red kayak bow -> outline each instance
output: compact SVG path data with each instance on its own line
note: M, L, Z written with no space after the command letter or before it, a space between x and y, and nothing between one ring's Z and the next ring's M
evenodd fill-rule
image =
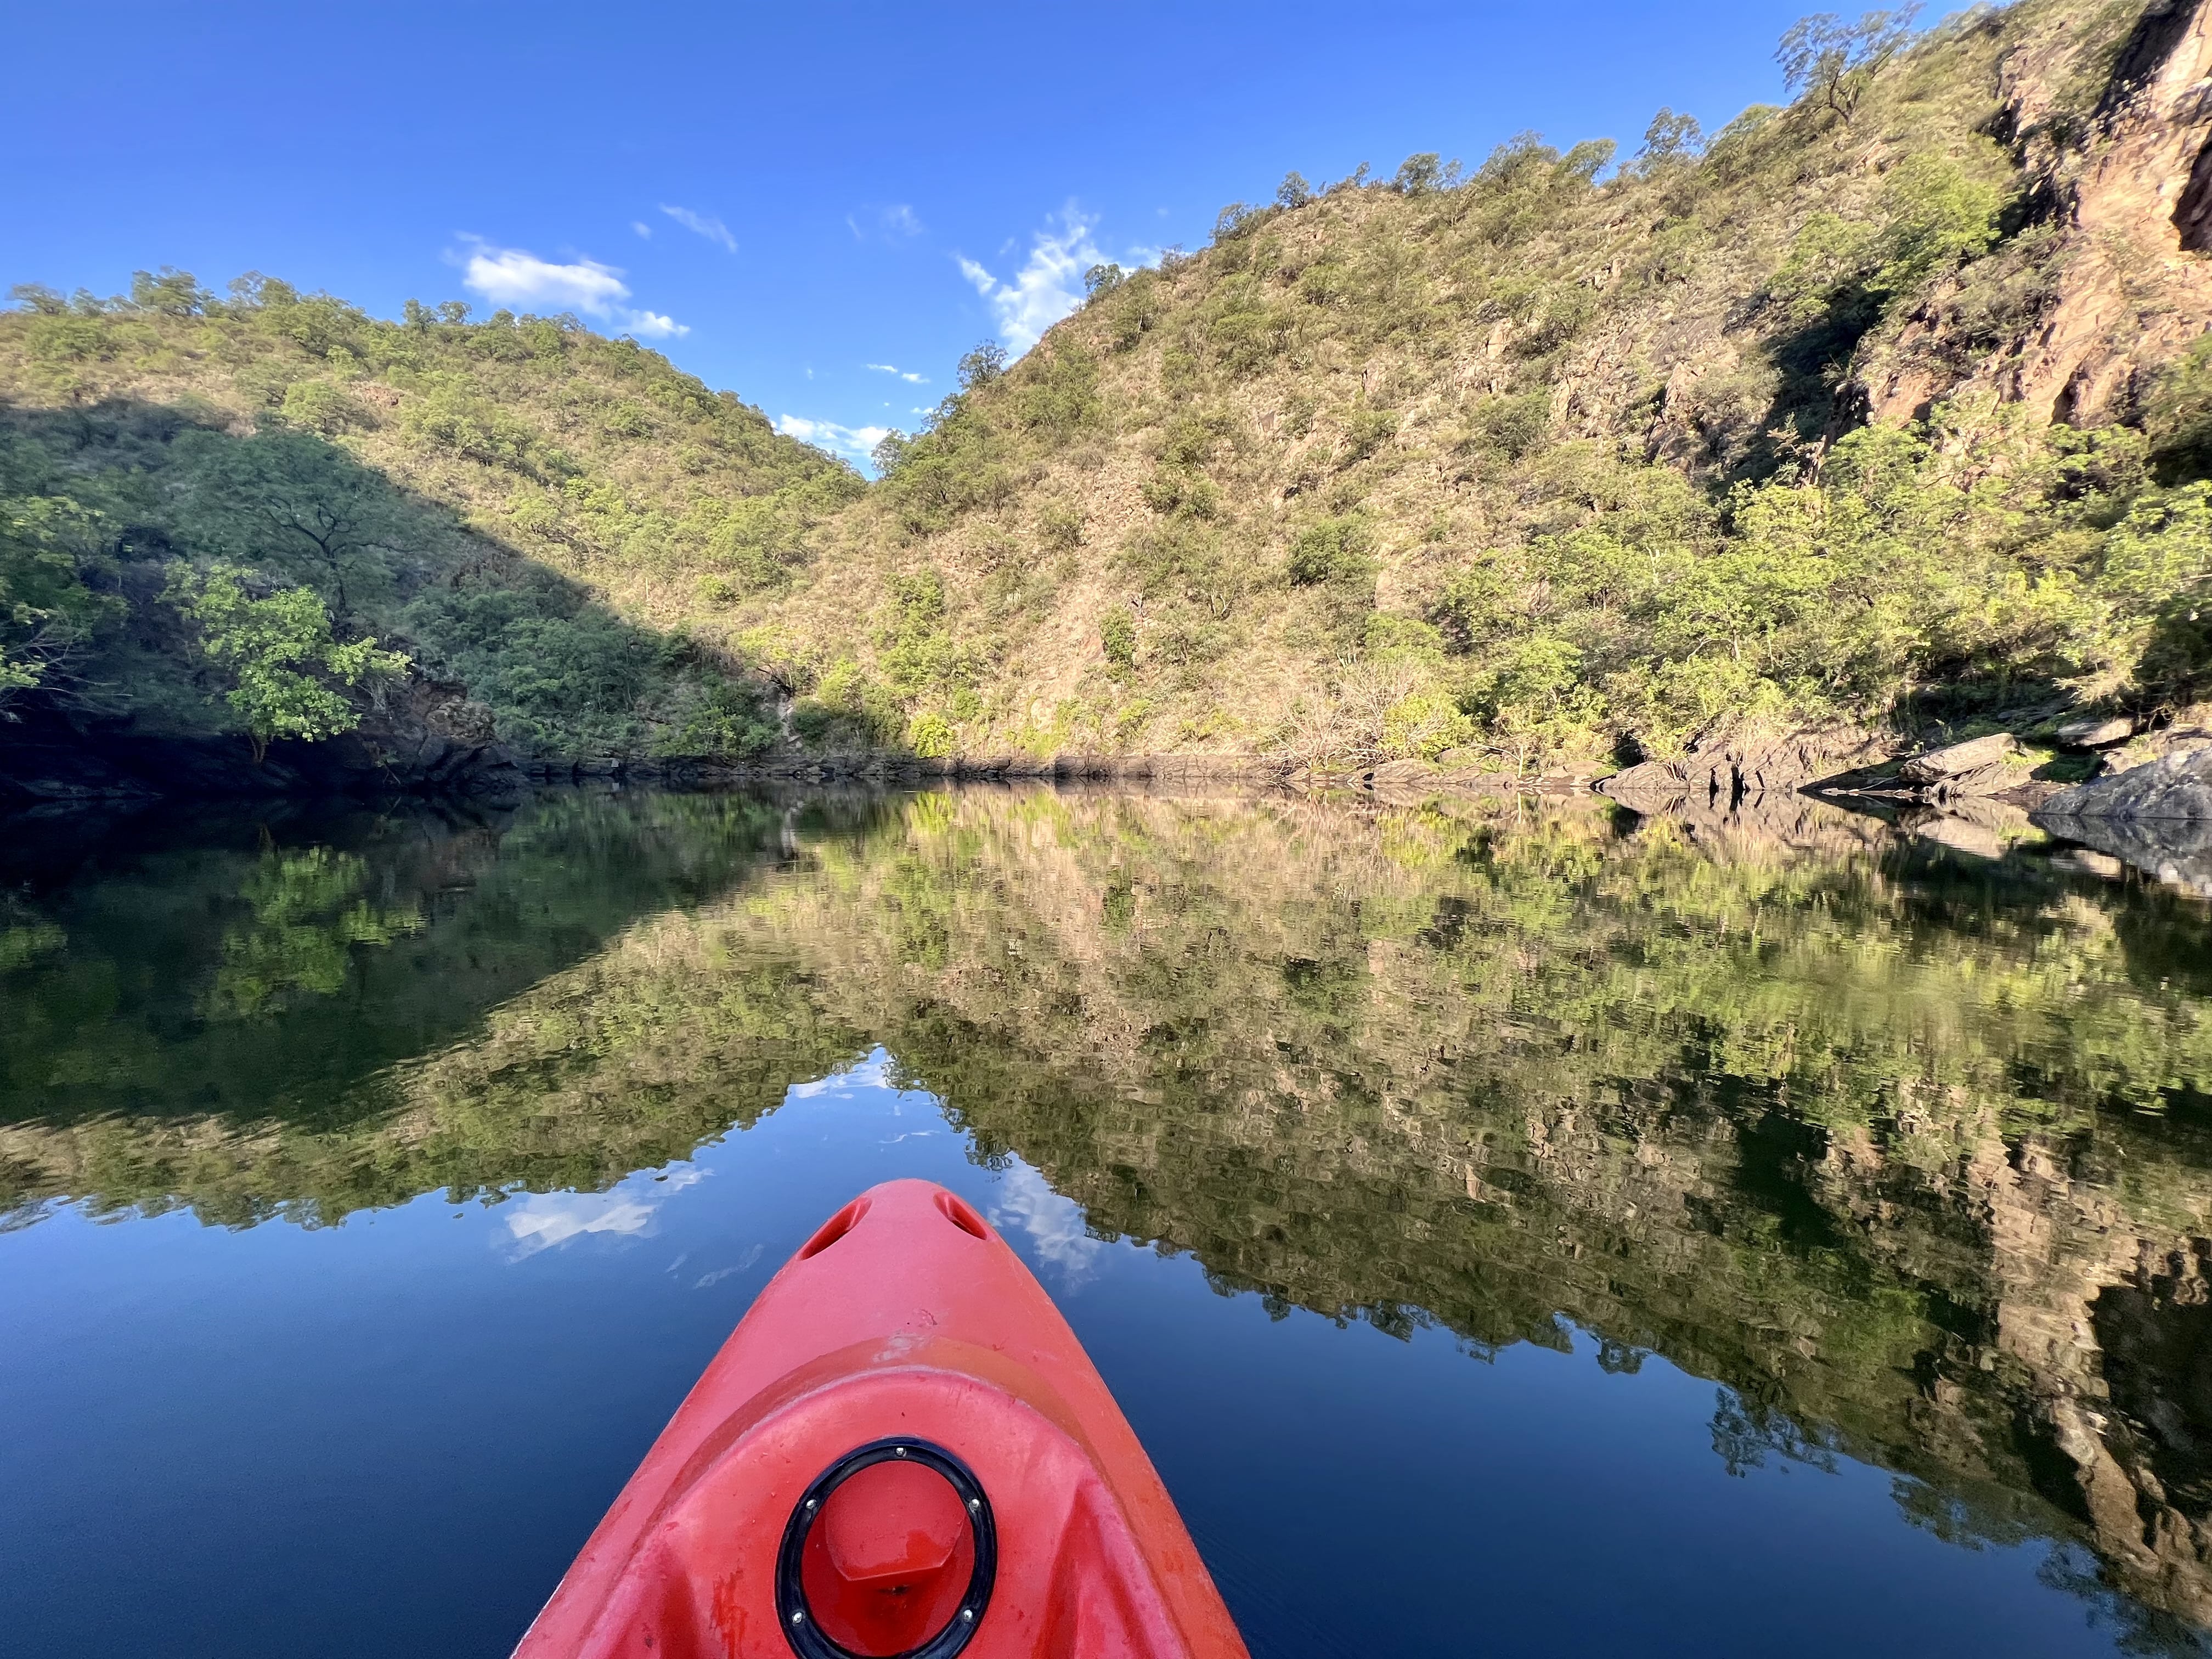
M905 1179L877 1187L837 1212L769 1283L645 1458L517 1649L515 1659L1246 1659L1246 1650L1157 1473L1073 1332L1018 1257L966 1203L932 1183Z

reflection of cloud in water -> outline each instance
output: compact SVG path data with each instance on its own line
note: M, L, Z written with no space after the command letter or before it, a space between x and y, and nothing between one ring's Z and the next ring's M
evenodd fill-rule
M1073 1200L1054 1192L1035 1168L1017 1160L1002 1177L997 1200L989 1209L990 1220L1003 1231L1017 1227L1028 1235L1039 1259L1060 1269L1065 1286L1071 1288L1091 1277L1104 1243L1086 1233L1085 1211Z
M811 1081L792 1084L787 1089L787 1099L801 1100L866 1089L887 1088L886 1073L890 1062L889 1054L879 1047L864 1060Z
M735 1264L705 1274L695 1283L694 1289L705 1289L732 1275L744 1271L758 1261L764 1251L765 1245L757 1243L745 1251Z
M703 1175L695 1169L684 1169L658 1179L649 1175L635 1176L607 1192L589 1194L569 1192L528 1195L514 1201L505 1218L515 1248L509 1260L518 1261L582 1235L599 1232L629 1237L645 1232L666 1196L702 1181Z

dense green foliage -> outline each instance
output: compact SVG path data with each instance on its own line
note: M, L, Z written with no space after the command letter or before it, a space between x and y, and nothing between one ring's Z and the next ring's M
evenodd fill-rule
M334 686L349 689L404 673L408 660L398 653L380 650L374 638L338 644L333 640L329 612L312 589L287 586L255 599L246 589L252 574L234 565L218 562L203 574L181 562L176 568L171 599L181 613L200 627L200 647L208 658L228 668L237 684L225 699L255 740L257 760L273 737L316 740L354 730L360 716Z
M113 301L20 289L21 310L0 318L0 697L34 696L67 714L133 716L146 728L313 738L354 728L375 704L367 641L380 638L433 680L456 683L487 712L493 734L526 751L744 757L774 739L757 683L718 629L718 606L787 581L806 527L860 488L851 471L773 432L758 411L708 390L632 343L593 337L569 319L495 317L472 325L458 305L392 324L271 280L244 279L220 301L181 273L163 271ZM250 648L205 629L238 583L266 624L283 615L315 672L275 683L272 635Z

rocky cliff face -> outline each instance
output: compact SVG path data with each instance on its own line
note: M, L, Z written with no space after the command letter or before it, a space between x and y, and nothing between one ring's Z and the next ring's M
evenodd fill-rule
M2203 0L2154 0L2118 49L2086 127L2069 92L2083 73L2081 36L2099 21L2087 7L2048 12L1998 64L2001 106L1992 131L2009 143L2031 181L2033 206L2048 228L2038 248L2039 293L2026 324L1992 343L1956 338L1971 326L1952 307L1959 285L1950 283L1917 313L1863 378L1867 403L1876 421L1909 421L1936 400L1979 388L2026 405L2042 418L2088 426L2127 416L2139 401L2148 377L2212 327L2212 9ZM1956 373L1960 345L1967 347L1964 374Z

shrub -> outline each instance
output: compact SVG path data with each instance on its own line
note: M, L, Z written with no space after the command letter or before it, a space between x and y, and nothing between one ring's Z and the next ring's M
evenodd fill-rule
M50 362L76 362L109 356L107 328L98 319L64 314L41 314L31 323L26 331L26 348L33 358Z
M1211 520L1219 513L1220 494L1218 488L1201 474L1181 466L1162 465L1139 486L1139 497L1156 513L1188 519Z
M1346 424L1344 460L1347 466L1371 457L1395 437L1398 430L1398 416L1388 410L1364 409L1355 410Z
M1226 553L1218 532L1201 530L1187 520L1173 520L1132 537L1124 548L1119 562L1139 577L1147 595L1171 594L1200 606L1216 619L1225 619L1233 611L1244 589L1244 573L1239 562Z
M1242 202L1235 202L1224 206L1218 214L1212 234L1216 244L1237 238L1252 229L1261 211Z
M1060 343L1048 355L1034 355L1024 368L1014 417L1021 427L1063 438L1098 420L1103 410L1098 393L1097 362L1087 353L1070 343Z
M1287 559L1287 573L1293 586L1306 586L1371 580L1374 569L1370 531L1362 520L1349 516L1322 520L1300 532L1291 543Z
M489 402L463 376L441 374L429 378L426 390L406 406L401 416L402 430L421 443L476 462L527 476L556 475L573 470L556 452L546 447L536 429Z
M911 752L921 758L933 759L947 757L955 753L957 746L957 736L953 726L943 714L933 711L916 717L907 729L907 744Z
M367 407L340 388L322 379L292 382L283 392L281 410L289 423L327 436L373 423Z
M1110 665L1125 670L1134 668L1138 632L1134 618L1125 610L1116 608L1107 615L1101 626L1101 642L1104 656Z
M685 682L671 698L671 719L654 742L654 751L664 757L694 757L741 760L752 758L773 748L779 734L752 695L726 680L708 683Z
M1541 447L1548 433L1550 396L1540 392L1521 395L1486 398L1474 405L1468 440L1472 446L1492 450L1517 462Z
M2152 699L2183 699L2212 684L2212 483L2199 482L2140 501L2107 536L2101 551L2098 587L2114 606L2114 646L2138 693Z
M1311 305L1326 307L1340 305L1351 294L1352 284L1346 262L1340 256L1328 252L1307 266L1297 281L1299 296Z
M1041 541L1048 550L1063 554L1073 553L1083 544L1086 520L1080 509L1062 501L1046 503L1037 518L1037 532Z
M1466 744L1475 737L1475 724L1443 689L1431 685L1407 694L1389 707L1382 721L1382 744L1387 756L1433 760L1446 750Z

